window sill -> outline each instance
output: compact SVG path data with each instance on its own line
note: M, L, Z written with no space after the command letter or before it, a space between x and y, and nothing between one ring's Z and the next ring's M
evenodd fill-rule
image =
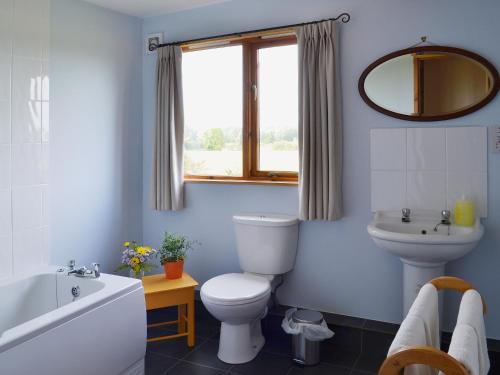
M188 183L205 184L203 183L212 184L225 184L248 185L262 185L285 186L298 186L298 181L282 181L264 180L260 180L254 179L256 180L234 179L219 179L215 178L211 179L203 178L185 178L183 182Z

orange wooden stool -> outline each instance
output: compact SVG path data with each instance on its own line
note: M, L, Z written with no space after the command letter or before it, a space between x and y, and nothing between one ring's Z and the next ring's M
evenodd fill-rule
M182 278L173 280L166 279L164 274L145 276L142 279L145 297L146 309L149 310L174 306L178 306L178 319L174 321L170 321L153 324L149 324L147 328L177 324L178 328L177 333L153 338L147 339L148 342L153 342L183 337L187 336L187 342L189 347L195 346L195 320L194 297L194 288L199 284L188 274L184 272Z

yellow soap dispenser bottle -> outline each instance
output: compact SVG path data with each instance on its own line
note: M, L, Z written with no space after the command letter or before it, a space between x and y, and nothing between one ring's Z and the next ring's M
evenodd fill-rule
M459 226L463 226L468 227L475 225L475 205L473 201L469 199L464 195L461 199L456 200L455 207L455 213L454 211L455 219L455 224Z

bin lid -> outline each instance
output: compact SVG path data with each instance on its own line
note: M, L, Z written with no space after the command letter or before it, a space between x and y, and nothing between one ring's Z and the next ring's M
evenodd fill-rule
M323 315L319 312L311 310L297 310L297 311L293 313L292 317L293 321L297 323L316 324L320 324L323 320Z

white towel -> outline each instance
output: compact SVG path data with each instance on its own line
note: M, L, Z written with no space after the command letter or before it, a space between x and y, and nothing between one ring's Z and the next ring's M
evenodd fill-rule
M461 302L457 321L457 325L453 334L450 346L449 354L459 361L468 368L472 375L486 375L490 367L484 321L482 300L480 294L475 290L468 290L463 296ZM460 354L467 350L477 352L477 358L471 358L470 354L464 355ZM475 336L474 340L470 338L470 330L461 326L468 326L473 329ZM477 362L477 373L472 372L476 367ZM460 329L455 335L455 332L459 327ZM452 352L452 346L455 350ZM453 342L455 337L456 343Z
M427 283L420 290L407 315L407 317L412 316L418 316L423 320L426 337L426 341L423 345L431 346L440 350L439 310L438 299L438 292L434 285Z
M426 284L421 288L406 317L397 333L388 353L390 355L411 346L430 346L439 349L440 345L439 317L438 304L438 292L434 285L430 284ZM404 375L433 375L437 374L437 370L425 365L413 365L405 367Z
M401 325L390 347L388 354L389 356L408 347L415 346L427 345L427 341L424 321L419 317L415 315L408 315ZM412 365L405 367L404 374L407 375L435 375L437 371L426 365Z
M477 342L477 336L474 329L470 326L466 324L456 325L453 334L448 353L449 355L461 363L467 370L470 375L487 375L480 372L478 347ZM439 375L445 375L444 373L440 372Z
M419 346L426 345L426 339L424 323L420 317L414 316L408 316L402 323L388 351L388 355L391 355L401 350L411 346Z

